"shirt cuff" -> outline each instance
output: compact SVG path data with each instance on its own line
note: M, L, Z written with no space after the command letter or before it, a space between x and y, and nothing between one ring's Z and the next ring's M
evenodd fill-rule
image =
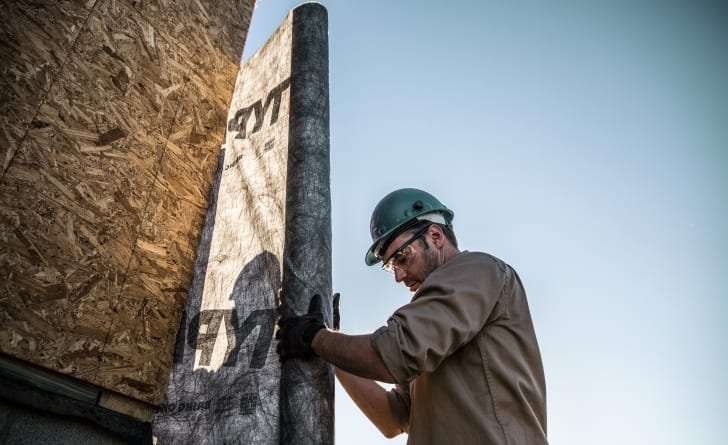
M371 343L373 348L382 360L385 366L396 382L401 385L407 385L411 379L404 364L404 359L397 336L397 330L384 326L375 331L371 336Z

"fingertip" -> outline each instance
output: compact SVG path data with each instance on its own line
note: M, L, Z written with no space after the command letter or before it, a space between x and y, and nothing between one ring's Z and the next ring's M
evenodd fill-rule
M309 313L316 312L321 312L322 303L322 299L320 295L321 294L316 293L312 297L310 302L308 311Z

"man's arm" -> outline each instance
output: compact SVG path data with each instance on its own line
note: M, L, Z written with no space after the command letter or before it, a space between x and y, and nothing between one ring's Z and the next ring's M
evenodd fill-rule
M340 368L336 368L336 376L342 386L359 408L367 417L380 431L387 438L392 438L402 433L402 431L395 419L388 401L387 391L377 383L375 381L367 379L348 373Z
M371 335L352 336L327 329L320 307L321 299L318 294L312 298L307 315L282 318L278 321L279 330L275 333L279 342L276 348L283 361L296 358L309 359L316 355L336 366L336 375L347 392L364 413L386 437L391 438L401 433L402 431L392 412L387 393L375 380L394 384L394 379L387 369L383 361L371 345ZM338 298L334 298L334 327L338 329Z
M315 335L311 343L311 349L319 356L337 367L357 376L388 383L395 383L394 379L389 372L380 357L374 350L371 344L370 335L359 335L353 336L321 328Z

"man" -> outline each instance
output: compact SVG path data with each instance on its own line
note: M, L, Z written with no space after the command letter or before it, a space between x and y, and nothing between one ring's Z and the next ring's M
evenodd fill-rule
M524 290L516 272L504 262L486 253L460 251L452 227L454 213L429 193L416 189L401 189L386 195L374 209L370 226L373 242L364 259L367 265L380 263L414 293L411 302L397 310L384 326L369 335L352 336L326 328L320 308L320 297L315 296L308 314L279 320L279 351L282 359L320 357L335 365L337 378L358 406L387 438L406 432L410 444L512 444L535 445L546 444L546 408L544 372ZM392 390L386 391L377 381L396 384Z

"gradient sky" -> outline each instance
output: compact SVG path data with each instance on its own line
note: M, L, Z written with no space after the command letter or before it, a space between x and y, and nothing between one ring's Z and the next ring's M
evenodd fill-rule
M454 227L462 249L486 251L503 259L518 271L526 288L545 366L548 398L548 433L551 445L728 444L728 330L725 321L728 310L728 6L717 1L603 1L501 2L482 0L449 2L368 0L323 2L329 12L333 258L333 289L342 293L342 329L349 333L367 333L384 324L389 315L412 295L378 267L368 268L362 259L370 243L368 225L372 209L388 191L413 186L431 192L455 212ZM405 436L387 442L336 385L336 439L339 444L405 443ZM299 1L257 0L244 57L258 49Z

